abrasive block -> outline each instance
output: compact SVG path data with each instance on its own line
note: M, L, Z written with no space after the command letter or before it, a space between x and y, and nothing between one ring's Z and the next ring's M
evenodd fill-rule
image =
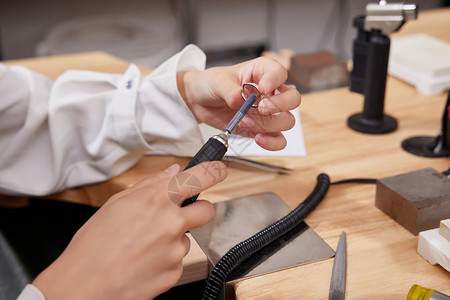
M420 255L427 260L433 265L439 264L445 269L450 272L450 242L440 235L438 227L435 229L428 230L419 233L418 244L417 250Z
M288 74L288 83L294 84L299 91L305 93L330 89L347 86L349 81L349 72L347 68L347 63L334 54L327 51L297 55L291 57L290 67Z
M450 242L450 219L445 219L447 220L441 220L440 225L439 231L440 235L446 239ZM450 252L450 247L449 250Z
M405 228L415 235L422 231L439 227L440 220L450 219L450 179L444 175L431 168L426 168L415 171L381 179L377 181L375 206L392 218Z

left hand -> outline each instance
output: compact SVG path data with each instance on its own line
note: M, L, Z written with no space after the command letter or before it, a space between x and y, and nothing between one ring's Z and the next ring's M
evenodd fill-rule
M261 93L264 97L258 105L257 109L252 108L243 119L234 133L244 136L254 137L257 144L268 150L282 150L286 145L286 140L281 132L292 128L295 122L294 116L289 111L300 105L301 99L300 93L296 89L284 84L287 79L287 71L281 64L269 58L261 57L232 66L211 68L204 71L190 71L177 74L178 86L180 93L199 123L204 123L223 130L242 105L244 101L241 95L241 87L243 83L252 82L257 84Z
M111 299L151 299L173 287L179 280L183 271L182 259L190 250L190 239L184 234L189 230L203 225L211 221L215 215L214 207L209 201L199 200L184 207L178 206L183 200L224 180L227 174L225 164L215 161L202 163L182 172L180 166L174 165L165 171L144 179L133 186L113 196L80 228L59 258L37 276L33 283L45 296L46 300L61 299L69 300L73 299L94 300Z

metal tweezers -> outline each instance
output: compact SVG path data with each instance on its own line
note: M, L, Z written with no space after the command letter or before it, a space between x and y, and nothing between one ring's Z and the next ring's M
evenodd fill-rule
M292 169L261 162L255 161L252 160L239 157L229 156L225 156L223 160L228 162L241 164L247 166L253 167L262 170L266 171L280 174L285 175L289 174L292 170Z

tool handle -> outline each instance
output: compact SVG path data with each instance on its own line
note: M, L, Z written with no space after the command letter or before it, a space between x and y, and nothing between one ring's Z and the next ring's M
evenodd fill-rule
M254 104L256 102L257 98L254 94L251 94L247 99L239 110L232 119L225 129L226 132L231 133L232 133L237 126L245 115Z
M224 143L219 140L214 136L209 139L195 155L184 169L185 170L203 162L210 161L220 161L223 157L227 151L227 147ZM182 207L192 203L196 201L199 195L198 194L183 201L181 205Z

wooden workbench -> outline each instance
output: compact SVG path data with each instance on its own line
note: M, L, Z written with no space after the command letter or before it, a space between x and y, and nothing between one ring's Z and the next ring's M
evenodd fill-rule
M397 118L400 127L393 133L382 135L369 135L356 132L346 126L347 117L362 110L363 96L350 92L345 88L304 95L300 109L305 141L308 155L302 158L252 158L295 169L292 175L283 175L230 168L228 179L203 193L201 197L215 202L262 192L275 192L292 208L299 204L312 190L318 173L326 172L333 181L357 177L381 178L429 167L444 172L450 165L450 158L422 158L407 153L401 149L400 144L406 138L418 135L436 136L439 130L446 95L428 97L419 93L411 86L394 78L388 78L385 112ZM341 232L347 232L348 258L347 299L405 299L409 288L415 283L450 294L450 274L439 266L432 266L417 253L417 238L374 206L375 194L375 185L348 184L331 187L325 199L306 221L334 250ZM333 258L277 272L233 282L237 299L327 299ZM133 168L110 181L63 192L51 197L64 200L100 206L110 195L127 187L141 178L163 170L175 162L185 166L189 159L166 156L146 156ZM68 68L88 69L107 72L123 72L129 63L100 52L7 62L7 64L21 64L54 78ZM450 42L450 8L420 13L418 21L410 21L393 37L422 32ZM181 283L206 278L208 271L205 256L194 241L191 251L184 261L185 271Z

